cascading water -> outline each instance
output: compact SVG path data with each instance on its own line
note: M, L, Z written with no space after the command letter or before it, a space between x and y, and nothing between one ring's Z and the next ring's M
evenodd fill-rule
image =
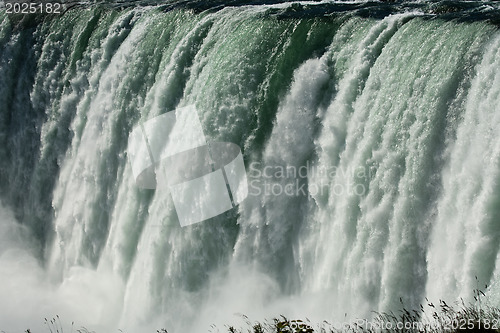
M61 15L24 17L0 11L0 300L0 330L42 329L43 319L55 317L101 332L148 332L164 327L170 332L207 332L213 322L219 326L242 321L241 313L255 320L282 315L335 322L372 317L371 311L397 310L402 304L415 309L426 299L472 300L473 289L481 289L493 305L499 306L500 183L500 35L494 23L500 16L497 6L482 3L428 4L339 3L324 2L212 5L198 0L192 3L144 4L117 9L112 6L79 5ZM233 142L241 147L245 161L249 191L247 199L234 209L201 223L181 228L170 193L137 187L127 155L128 136L136 125L177 108L194 104L208 141Z

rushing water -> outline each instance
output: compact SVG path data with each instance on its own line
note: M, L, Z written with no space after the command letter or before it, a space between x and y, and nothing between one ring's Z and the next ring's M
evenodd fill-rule
M211 325L243 322L242 313L258 321L280 315L338 322L372 316L372 311L397 310L402 304L414 309L426 300L472 300L474 289L483 289L492 305L500 305L499 267L500 221L500 42L498 5L471 2L321 3L238 2L220 3L197 1L156 4L78 5L61 15L25 17L0 13L0 329L9 332L40 328L44 319L59 315L64 326L71 322L101 332L148 332L165 326L170 332L207 332ZM127 155L128 136L139 123L185 105L195 105L207 140L232 142L242 147L250 194L237 208L198 224L181 228L169 191L140 189L135 182Z

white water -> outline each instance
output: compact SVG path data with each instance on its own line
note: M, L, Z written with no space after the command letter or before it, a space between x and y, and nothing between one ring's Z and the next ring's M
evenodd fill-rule
M5 331L42 330L43 319L59 315L66 331L71 322L95 331L153 332L163 326L171 332L206 332L214 322L222 329L225 324L244 323L241 313L256 321L282 315L335 322L371 316L371 312L398 309L400 297L407 307L417 307L425 298L455 300L462 296L470 300L474 288L483 288L498 306L499 190L499 129L500 81L499 67L500 37L494 28L484 23L460 23L421 19L414 14L394 15L381 20L355 18L312 22L262 18L263 8L244 7L199 16L182 12L161 13L150 9L98 15L90 11L80 18L66 16L37 29L33 46L36 68L28 101L19 97L9 105L19 113L28 104L45 115L38 123L40 147L30 152L40 161L29 166L14 123L2 122L2 139L13 147L12 162L2 164L14 177L6 184L0 214L1 240L0 329ZM180 106L196 103L206 135L213 141L231 141L243 147L250 184L256 186L247 200L234 211L192 227L180 228L170 195L136 188L126 156L128 133L136 123ZM25 215L45 216L37 193L47 196L37 182L47 170L54 172L49 234L44 255L27 216L16 217L15 207L30 207ZM25 35L11 30L5 19L0 27L0 41L9 40L0 53L0 68L7 79L0 88L3 102L16 81L6 64L23 45ZM269 165L272 169L310 167L306 176L256 175ZM277 189L296 182L304 191L290 195L267 193L264 185ZM8 199L26 186L28 190L25 206ZM53 158L60 171L46 167ZM89 47L77 51L84 39ZM9 111L2 107L2 120Z

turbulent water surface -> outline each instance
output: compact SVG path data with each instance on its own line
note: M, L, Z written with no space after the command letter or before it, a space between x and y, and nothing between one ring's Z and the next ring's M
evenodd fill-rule
M0 329L9 332L42 328L44 318L60 317L63 325L83 326L99 332L148 332L164 327L170 332L207 332L212 324L242 323L244 314L254 321L282 315L336 323L373 316L372 311L397 310L402 304L411 309L428 300L472 300L475 288L484 291L492 305L500 305L500 109L500 61L499 4L484 2L239 2L174 1L160 4L146 3L75 4L61 15L12 15L0 8ZM135 182L127 154L128 137L135 125L187 104L196 106L206 140L232 142L242 148L250 194L240 205L212 219L182 228L169 191L140 189Z

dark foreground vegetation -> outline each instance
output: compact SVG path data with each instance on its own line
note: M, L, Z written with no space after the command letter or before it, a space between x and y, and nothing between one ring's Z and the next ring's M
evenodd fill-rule
M452 307L442 300L438 306L428 303L431 310L427 311L423 308L411 311L404 309L397 313L380 313L370 322L363 320L355 321L351 324L337 325L327 322L319 323L312 323L307 320L291 320L285 317L276 318L271 321L251 323L247 321L247 327L239 328L229 326L222 330L214 330L210 332L247 333L323 333L350 332L354 333L375 332L413 332L418 333L451 332L500 332L500 308L487 306L483 308L461 304ZM162 333L167 331L157 331Z
M325 333L348 332L352 333L391 332L426 333L443 332L496 332L500 333L500 307L488 305L489 302L481 302L482 291L475 290L474 305L462 302L451 305L442 300L437 304L428 302L425 307L421 305L419 309L408 310L403 307L399 312L381 313L375 313L375 317L372 321L358 320L349 324L337 325L325 321L321 323L313 323L308 320L293 320L283 316L262 322L252 322L245 316L246 326L242 327L227 326L223 328L211 327L208 333ZM75 329L72 325L69 329L64 330L58 316L50 320L44 319L49 333L96 333L85 328ZM169 333L167 329L156 330L156 333ZM37 333L28 329L24 333Z
M435 305L429 301L425 307L421 304L419 309L408 310L403 307L399 312L381 313L375 313L375 317L372 321L358 320L349 324L337 325L325 321L321 323L312 323L308 320L291 320L285 317L277 318L270 321L253 323L247 318L247 327L239 328L228 326L223 331L216 329L211 332L246 333L324 333L349 332L353 333L390 332L427 333L450 332L496 332L500 333L500 308L489 305L481 299L484 294L481 290L474 290L475 304L467 304L463 301L450 305L443 301ZM167 331L157 331L162 333Z

